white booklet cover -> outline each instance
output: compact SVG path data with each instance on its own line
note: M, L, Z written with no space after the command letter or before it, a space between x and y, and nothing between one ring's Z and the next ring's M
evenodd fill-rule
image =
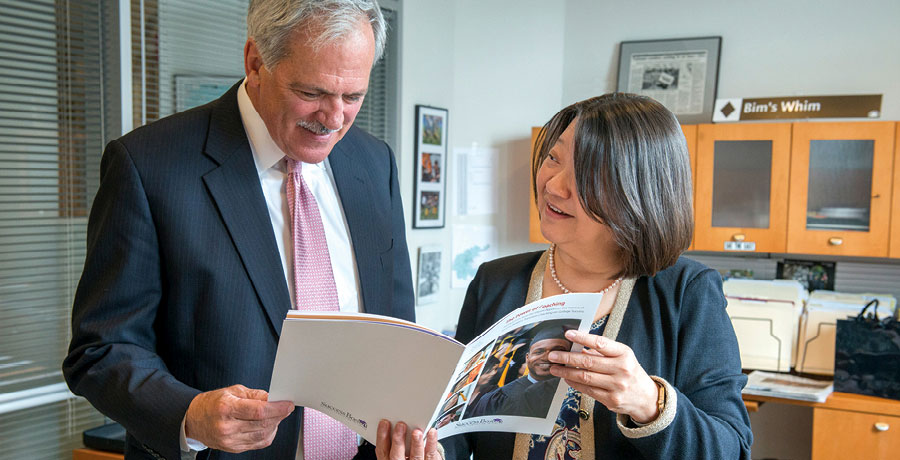
M538 342L558 331L570 329L588 331L602 293L574 293L545 298L512 311L467 345L414 323L383 316L359 313L290 311L284 321L269 392L269 401L289 400L300 406L313 408L342 422L370 442L375 443L378 421L406 422L411 428L438 428L438 438L471 431L497 431L547 434L551 431L568 387L563 380L542 376L540 393L518 392L517 396L529 398L523 406L531 412L512 414L503 406L484 404L499 393L499 388L518 380L512 387L528 387L527 365L522 363L532 341ZM479 405L474 404L482 398L488 398Z

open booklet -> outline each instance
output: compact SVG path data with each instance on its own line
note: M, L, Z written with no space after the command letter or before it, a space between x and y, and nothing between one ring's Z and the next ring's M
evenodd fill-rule
M438 428L438 438L471 431L496 431L550 434L567 390L565 382L549 375L548 350L573 347L562 335L568 329L588 330L602 294L576 293L545 298L512 311L467 345L411 322L370 314L333 312L322 313L290 311L284 322L269 392L269 401L290 400L297 405L313 408L342 422L370 442L375 443L378 420L403 421L413 428Z

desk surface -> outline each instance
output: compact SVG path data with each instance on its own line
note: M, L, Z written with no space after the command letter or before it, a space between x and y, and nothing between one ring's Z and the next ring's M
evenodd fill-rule
M749 410L754 412L759 403L773 402L813 407L882 414L896 416L900 416L900 401L869 396L847 393L833 392L824 403L813 402L782 398L743 394L743 399Z
M96 450L85 448L82 448L73 450L72 459L75 460L123 460L124 458L123 454Z

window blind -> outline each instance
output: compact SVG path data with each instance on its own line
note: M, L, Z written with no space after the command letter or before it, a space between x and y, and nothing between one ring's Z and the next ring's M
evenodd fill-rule
M81 432L106 420L84 400L70 395L59 371L70 337L70 313L74 292L84 262L87 215L99 181L99 163L105 143L121 134L118 59L119 2L96 0L0 0L0 459L52 459L69 457L71 449L81 446ZM242 77L247 0L129 0L131 16L124 18L131 31L132 125L138 126L217 97ZM390 27L385 57L373 70L370 91L355 124L396 146L398 47L393 33L397 26L397 9L384 11Z
M83 267L87 213L98 182L100 153L108 135L104 102L104 56L109 48L102 29L110 27L108 7L99 0L36 0L26 1L0 0L0 447L0 458L69 458L72 448L80 445L82 430L103 423L103 417L80 398L73 398L64 385L60 367L68 346L71 305L74 289Z
M385 141L397 152L399 145L398 139L399 133L399 109L398 88L399 52L397 32L399 28L399 12L395 9L389 9L385 6L398 7L395 3L381 1L382 12L387 24L387 39L383 57L371 70L368 92L354 124L376 137Z

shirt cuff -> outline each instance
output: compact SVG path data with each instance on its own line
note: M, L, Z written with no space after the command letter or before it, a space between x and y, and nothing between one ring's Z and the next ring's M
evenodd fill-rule
M677 394L674 388L665 380L657 376L649 376L656 382L662 385L665 391L665 401L663 409L654 421L647 424L641 425L633 421L627 414L618 414L616 418L619 430L628 438L640 438L652 435L661 431L670 425L675 418L677 407ZM629 427L630 423L638 426L636 427Z
M201 451L209 448L201 442L190 438L186 437L185 427L185 423L186 419L183 419L181 423L180 438L180 447L182 452Z

